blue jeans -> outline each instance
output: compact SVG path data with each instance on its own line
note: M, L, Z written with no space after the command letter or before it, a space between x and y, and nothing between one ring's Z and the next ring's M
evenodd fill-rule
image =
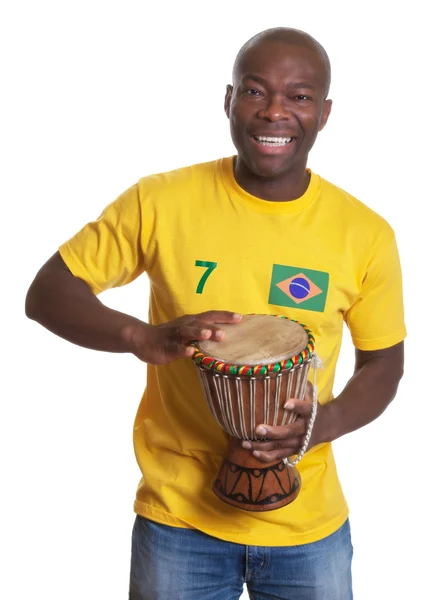
M129 600L237 600L242 595L244 582L251 600L352 600L351 566L352 550L349 521L333 534L317 542L296 546L276 547L247 546L219 540L196 530L178 528L161 525L137 515L132 536L132 552Z

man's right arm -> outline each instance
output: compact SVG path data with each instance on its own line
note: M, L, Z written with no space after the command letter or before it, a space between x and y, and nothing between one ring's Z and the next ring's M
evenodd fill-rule
M90 349L114 352L130 352L129 344L123 336L123 330L126 326L147 327L145 323L133 317L106 307L95 295L83 280L73 276L57 251L40 269L30 287L27 294L25 308L26 315L59 336L73 343Z
M196 315L187 315L159 326L152 326L131 316L105 306L95 295L83 280L72 275L57 251L38 272L27 293L25 310L28 317L36 321L55 334L75 344L91 349L112 352L132 353L146 363L166 364L178 358L192 356L193 350L189 345L191 340L212 339L218 341L223 338L223 333L219 328L219 323L237 323L240 319L240 315L224 311L210 311Z

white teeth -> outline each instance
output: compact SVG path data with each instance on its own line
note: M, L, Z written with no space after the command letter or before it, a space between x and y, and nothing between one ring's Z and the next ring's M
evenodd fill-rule
M292 139L291 137L287 138L279 137L255 136L254 136L257 142L258 142L263 145L270 146L282 146L288 144Z

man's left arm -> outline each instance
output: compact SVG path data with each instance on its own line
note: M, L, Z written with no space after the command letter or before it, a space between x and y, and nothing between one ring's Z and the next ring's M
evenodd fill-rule
M404 357L404 343L401 342L391 347L372 351L355 350L356 358L354 373L341 393L333 400L324 405L319 405L308 449L320 443L331 442L354 430L361 428L380 416L395 396L403 373ZM256 431L261 436L266 436L269 440L262 442L243 442L243 446L252 450L260 461L269 462L282 459L299 453L302 446L312 408L312 386L309 384L305 401L292 400L288 402L292 410L298 414L298 419L292 424L285 426L271 426L263 425L264 429Z
M395 396L403 373L404 363L404 341L389 348L372 351L363 351L356 349L356 358L354 374L338 397L331 402L321 407L317 414L312 439L313 445L324 442L331 442L346 434L362 427L376 419L386 408Z
M361 428L380 416L395 396L403 373L404 357L404 343L400 342L392 347L373 351L363 351L356 349L355 372L341 393L333 400L324 405L319 405L308 449L320 443L331 442L354 430ZM309 384L305 401L289 400L287 404L299 416L294 423L284 426L271 426L263 425L257 429L257 435L268 437L267 441L259 442L243 442L244 447L253 451L258 459L264 463L282 459L299 453L302 446L312 408L312 386Z

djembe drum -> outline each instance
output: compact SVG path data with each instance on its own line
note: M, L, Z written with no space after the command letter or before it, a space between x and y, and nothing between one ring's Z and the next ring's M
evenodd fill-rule
M254 431L259 424L286 425L296 421L297 414L282 407L289 398L304 399L309 370L314 358L314 337L308 328L291 319L272 315L244 315L240 323L233 325L221 324L220 328L227 334L222 342L204 341L194 343L195 352L193 358L199 370L203 390L212 414L221 427L231 436L227 455L220 468L213 485L213 492L225 502L243 509L253 511L263 511L277 509L290 503L296 498L300 490L300 476L295 466L305 452L310 438L316 412L317 398L315 385L313 409L301 450L294 460L288 459L266 463L257 460L250 451L242 448L241 440L260 440Z

